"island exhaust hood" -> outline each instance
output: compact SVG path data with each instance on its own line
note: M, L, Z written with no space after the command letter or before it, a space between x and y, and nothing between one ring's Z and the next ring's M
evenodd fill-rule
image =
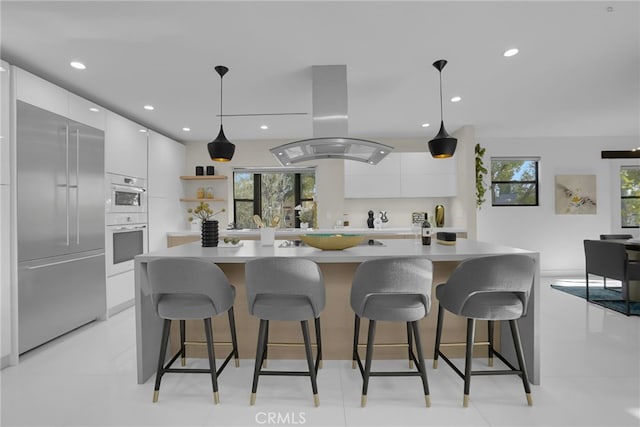
M327 65L325 66L312 66L312 76L313 138L296 141L276 147L270 150L282 165L289 165L304 161L320 159L343 159L359 161L374 165L383 159L394 147L372 141L348 137L348 107L346 69L346 65Z

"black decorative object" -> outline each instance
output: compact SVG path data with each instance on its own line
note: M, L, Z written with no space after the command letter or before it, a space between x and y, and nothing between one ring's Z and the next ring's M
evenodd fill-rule
M202 228L201 235L202 247L218 247L218 228L219 224L217 220L206 220L202 222Z
M368 215L367 224L368 228L374 228L374 212L371 210L368 211Z
M207 144L209 154L212 160L222 162L227 162L231 160L235 151L235 145L229 141L224 134L222 120L223 115L222 108L222 80L224 75L228 72L228 68L224 66L216 66L215 69L220 76L221 91L220 92L220 128L219 133L215 140Z
M214 166L207 166L206 169L206 175L211 176L211 175L215 175L215 171Z
M195 169L195 174L196 176L200 176L204 175L204 170L203 166L196 166Z
M457 143L457 139L450 136L445 129L443 118L442 83L442 77L441 73L447 62L446 60L442 59L433 63L433 66L439 71L440 77L440 99L441 121L440 129L438 133L428 144L430 152L434 158L447 158L452 157L456 149Z

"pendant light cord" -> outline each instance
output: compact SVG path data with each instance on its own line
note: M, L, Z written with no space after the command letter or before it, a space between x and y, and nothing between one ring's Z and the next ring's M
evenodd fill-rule
M220 84L221 88L220 95L220 117L221 127L223 123L223 112L222 108L223 102L223 76L220 76Z
M439 71L440 83L440 98L441 116L441 122L443 122L443 104L442 85L442 77L441 70Z

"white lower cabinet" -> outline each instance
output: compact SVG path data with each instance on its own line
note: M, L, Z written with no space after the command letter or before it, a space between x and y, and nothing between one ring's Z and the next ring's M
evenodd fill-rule
M107 311L109 316L117 313L133 305L134 302L135 278L134 270L130 270L123 273L107 277L106 283L107 285Z

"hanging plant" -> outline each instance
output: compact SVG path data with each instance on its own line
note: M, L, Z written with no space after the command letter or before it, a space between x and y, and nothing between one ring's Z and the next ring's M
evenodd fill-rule
M484 166L483 159L484 153L485 155L486 148L481 147L478 142L475 146L475 162L476 184L476 204L478 209L480 209L485 200L484 196L486 191L484 183L484 176L488 171Z

